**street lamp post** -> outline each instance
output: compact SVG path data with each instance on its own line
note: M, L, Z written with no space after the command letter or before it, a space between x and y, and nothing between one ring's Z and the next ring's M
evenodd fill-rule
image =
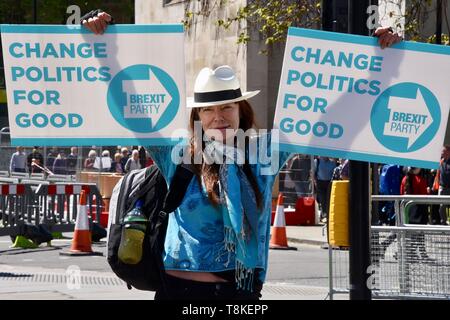
M436 44L442 44L442 11L443 9L442 4L442 0L437 0L436 9Z
M349 218L349 225L350 247L349 255L350 295L351 300L371 300L371 292L366 284L368 277L367 271L370 264L370 241L369 237L370 233L369 204L369 163L358 161L350 161L349 166L350 189ZM349 0L348 5L348 18L349 34L369 35L369 31L367 25L368 16L367 11L368 6L372 4L370 0Z
M37 24L37 0L33 0L33 24Z

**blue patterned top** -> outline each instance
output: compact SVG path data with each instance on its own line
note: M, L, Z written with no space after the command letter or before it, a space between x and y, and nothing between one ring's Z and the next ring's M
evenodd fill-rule
M166 270L173 270L205 272L221 272L235 269L235 253L225 249L223 210L228 210L226 206L221 204L215 207L209 202L204 183L200 186L196 177L193 178L189 185L185 196L181 204L174 214L170 214L164 248L163 259ZM273 151L269 148L266 153L268 158L274 157L277 161L272 165L259 163L250 165L252 172L256 179L262 198L262 209L258 209L258 249L257 268L261 269L259 273L259 281L264 282L266 274L269 247L272 200L272 189L274 181L280 169L292 154L285 152ZM169 185L173 177L177 164L172 161L171 153L186 150L186 146L181 147L177 146L152 146L148 149L152 158L162 173ZM266 170L272 167L271 174L265 175L260 174L261 170ZM270 136L265 142L270 146Z

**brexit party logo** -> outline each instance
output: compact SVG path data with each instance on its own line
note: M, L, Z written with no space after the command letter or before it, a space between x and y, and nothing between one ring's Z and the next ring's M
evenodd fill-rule
M155 66L142 64L127 67L118 73L112 80L109 86L107 96L107 103L110 111L115 120L124 127L133 132L145 133L149 133L158 131L169 125L176 115L180 104L180 96L178 88L175 82L170 75L163 70Z
M390 87L383 92L376 100L373 106L371 114L371 128L377 140L387 148L393 151L405 153L419 150L427 145L435 136L439 128L441 120L441 114L439 102L433 93L428 89L422 85L415 83L407 82L409 83L400 83Z

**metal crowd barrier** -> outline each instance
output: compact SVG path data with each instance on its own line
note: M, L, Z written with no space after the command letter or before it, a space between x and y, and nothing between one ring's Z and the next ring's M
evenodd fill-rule
M44 173L34 173L28 174L30 173L15 172L9 173L9 171L0 171L0 182L17 181L22 182L22 180L36 180L54 182L76 182L76 175L67 175L55 174L46 176Z
M0 177L9 177L9 171L0 171Z
M102 205L102 197L95 183L57 183L55 184L42 184L36 189L35 196L35 205L41 216L43 223L48 225L51 231L64 232L74 231L74 225L76 220L79 201L79 196L82 190L85 191L87 198L88 214L93 222L99 222Z
M31 176L28 173L24 172L11 172L10 177L13 178L23 179L27 179Z
M76 176L74 175L68 175L52 174L54 175L50 175L47 177L47 181L56 182L75 182L76 180Z
M372 274L371 284L372 296L376 298L407 299L450 299L450 227L439 225L421 225L405 223L407 210L416 205L450 205L450 196L406 195L408 196L373 196L372 201L393 201L396 211L400 213L396 217L396 226L371 226L371 258L372 264L371 268Z
M29 180L29 184L21 183L8 183L0 182L0 236L11 235L18 233L22 224L29 223L36 225L45 224L51 232L68 232L73 231L76 220L79 198L82 190L84 190L87 196L88 215L90 215L92 222L98 222L103 208L101 195L96 184L82 183L58 183L52 184Z
M418 204L450 205L450 196L407 195L403 196L387 196L373 195L371 201L393 201L396 215L396 226L371 226L370 230L371 244L371 264L366 272L370 275L367 284L372 293L372 298L387 299L450 299L450 226L406 224L405 215L408 208ZM349 293L350 289L349 276L349 252L345 250L335 250L331 247L329 251L330 283L329 295L332 300L334 294Z
M10 184L0 183L0 236L10 235L19 231L20 224L24 222L31 222L37 217L33 217L34 212L29 204L33 202L34 194L29 185L21 184Z

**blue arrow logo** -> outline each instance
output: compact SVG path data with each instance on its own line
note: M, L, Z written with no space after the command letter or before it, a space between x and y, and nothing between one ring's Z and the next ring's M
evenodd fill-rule
M441 118L440 106L437 99L431 91L422 85L414 83L401 83L390 87L383 92L377 99L372 107L371 118L371 128L377 140L388 149L398 152L412 152L420 149L427 145L434 137L439 129Z

